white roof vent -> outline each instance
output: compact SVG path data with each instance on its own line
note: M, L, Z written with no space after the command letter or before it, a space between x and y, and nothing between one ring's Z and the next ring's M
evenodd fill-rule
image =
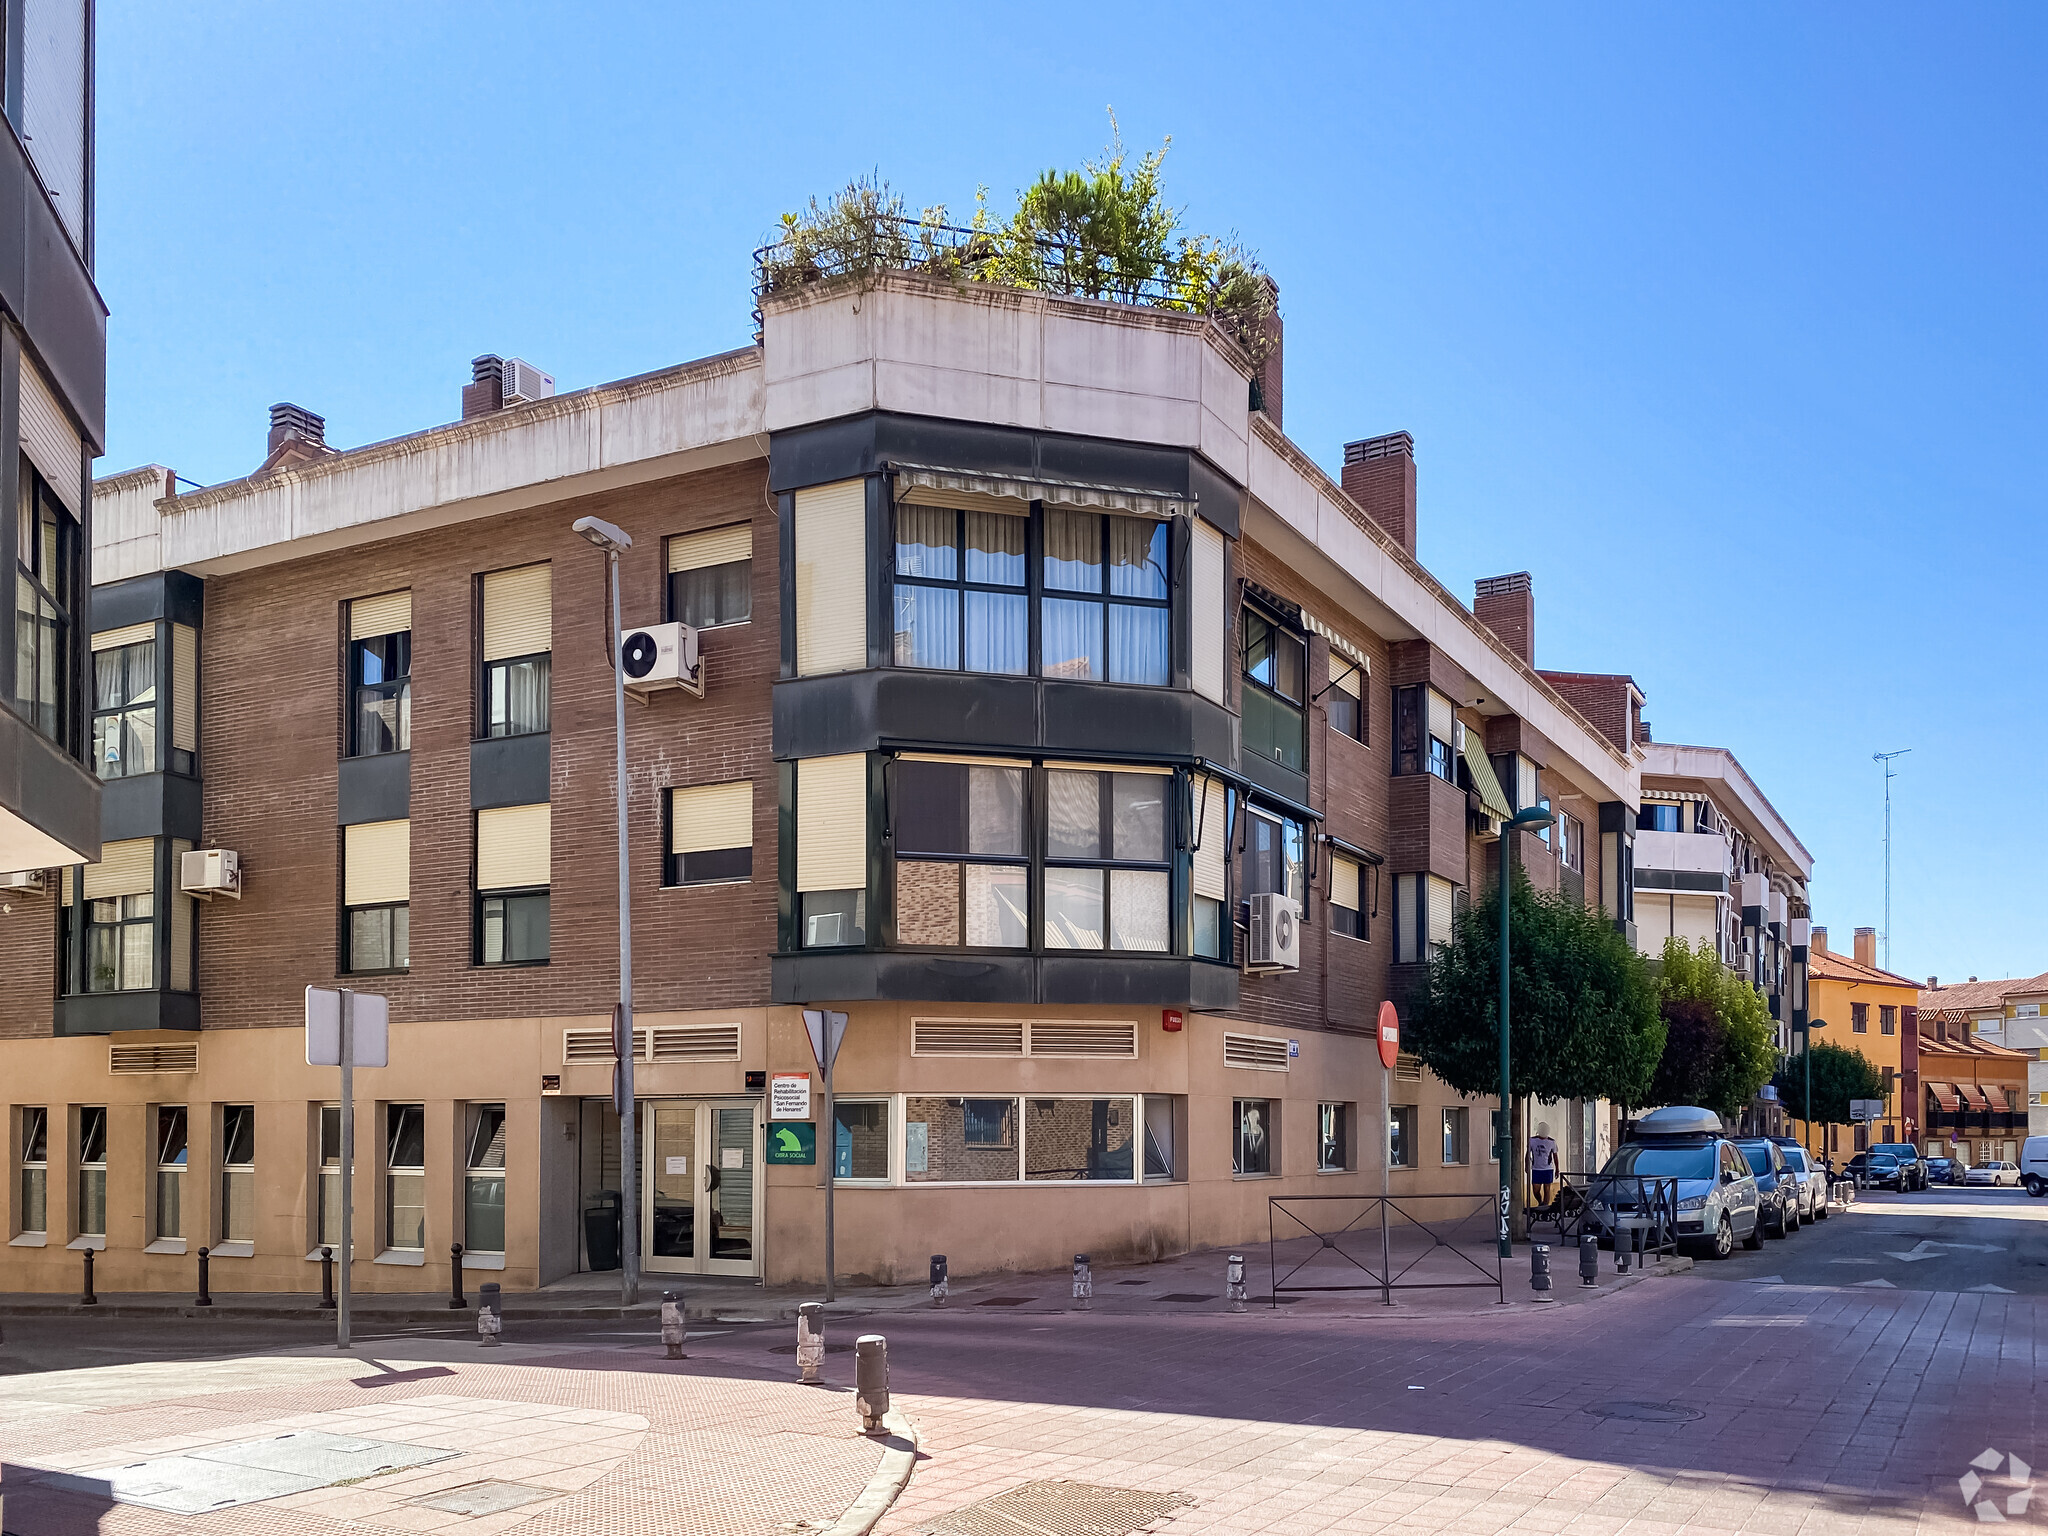
M501 363L502 403L507 406L550 397L555 393L555 381L552 377L522 359L508 358Z

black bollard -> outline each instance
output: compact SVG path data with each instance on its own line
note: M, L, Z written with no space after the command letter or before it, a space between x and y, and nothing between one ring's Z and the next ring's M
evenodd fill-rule
M466 1309L468 1304L464 1294L462 1265L463 1247L458 1243L451 1245L451 1295L448 1305L450 1309Z
M1531 1243L1531 1286L1536 1295L1535 1299L1540 1302L1552 1302L1552 1279L1550 1267L1550 1250L1547 1244Z
M336 1309L337 1304L334 1289L333 1247L324 1245L320 1249L322 1292L319 1309L331 1311Z
M856 1407L862 1418L863 1431L872 1434L884 1430L884 1420L890 1410L889 1377L886 1340L882 1335L863 1335L856 1340Z
M94 1271L95 1251L89 1247L83 1250L84 1271L83 1292L81 1299L81 1305L94 1306L99 1303L94 1288Z
M1579 1241L1579 1270L1582 1286L1593 1286L1597 1284L1598 1264L1598 1238L1595 1232L1588 1230L1581 1233Z
M195 1305L202 1307L209 1307L213 1305L209 1287L209 1248L203 1246L198 1249L198 1293Z

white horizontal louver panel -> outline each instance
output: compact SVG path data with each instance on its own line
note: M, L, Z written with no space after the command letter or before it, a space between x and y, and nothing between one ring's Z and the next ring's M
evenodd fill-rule
M344 904L350 907L408 902L409 894L410 820L403 820L358 824L344 828Z
M1195 843L1192 853L1192 886L1195 895L1217 900L1225 899L1229 840L1225 790L1220 781L1199 777L1195 782L1195 825L1189 839Z
M652 1030L647 1059L653 1062L691 1062L736 1061L741 1057L741 1026L736 1023L658 1026Z
M488 809L477 812L477 889L494 890L547 886L551 883L551 804L542 804Z
M21 353L18 375L18 432L20 447L74 516L83 516L83 439L31 357Z
M1225 1066L1266 1071L1287 1071L1289 1066L1288 1044L1286 1040L1226 1032L1222 1035Z
M752 846L753 783L749 779L722 784L673 788L671 792L670 852L677 854L697 853Z
M676 535L667 540L667 569L671 574L749 560L752 556L752 527L746 523L696 533Z
M96 653L122 648L129 645L154 641L157 626L153 623L142 623L112 630L97 632L92 636L91 649Z
M1139 1055L1136 1023L1125 1021L1036 1021L1029 1025L1028 1054L1033 1057L1091 1058L1099 1059L1134 1059Z
M109 1072L116 1075L182 1074L197 1071L198 1044L194 1042L189 1044L110 1044Z
M867 883L867 768L864 754L848 755L797 761L797 888L798 892L864 890Z
M565 1029L563 1039L563 1065L600 1063L609 1064L615 1060L610 1027ZM634 1054L636 1060L648 1060L651 1033L647 1030L635 1028L634 1033Z
M1023 1022L1011 1020L914 1019L912 1030L912 1056L1022 1057L1025 1053L1025 1026Z
M551 565L539 564L485 575L483 585L483 654L486 662L551 651L552 612L551 601Z
M407 631L412 628L412 593L406 590L351 600L349 607L349 632L352 640L364 640Z
M87 899L104 898L153 893L155 886L155 841L149 837L103 844L101 862L86 866L84 874L84 894Z
M1395 1080L1407 1082L1420 1082L1422 1075L1422 1064L1417 1056L1402 1051L1397 1057L1394 1073Z
M799 676L859 670L867 665L866 607L867 571L865 482L859 479L795 491L793 501L797 666Z

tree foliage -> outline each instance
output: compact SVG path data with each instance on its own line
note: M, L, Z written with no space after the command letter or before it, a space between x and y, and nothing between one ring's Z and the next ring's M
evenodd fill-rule
M1631 1107L1646 1103L1667 1033L1648 968L1606 916L1561 893L1536 893L1519 868L1510 882L1510 1079L1513 1096L1544 1099L1607 1098ZM1440 1079L1467 1096L1498 1093L1498 891L1475 904L1457 921L1453 941L1438 950L1411 1006L1404 1042Z
M1806 1100L1808 1065L1796 1056L1786 1058L1775 1079L1780 1098L1793 1118L1820 1123L1850 1125L1850 1100L1882 1098L1884 1084L1879 1069L1855 1049L1824 1042L1809 1042L1813 1101L1810 1112Z
M1703 940L1696 948L1675 937L1666 941L1661 960L1659 987L1661 1009L1667 1021L1681 1014L1687 1021L1680 1032L1680 1054L1667 1071L1660 1062L1655 1103L1697 1103L1731 1120L1738 1116L1771 1077L1778 1063L1773 1022L1763 996L1722 963L1713 946ZM1703 1010L1711 1015L1711 1025L1703 1022Z

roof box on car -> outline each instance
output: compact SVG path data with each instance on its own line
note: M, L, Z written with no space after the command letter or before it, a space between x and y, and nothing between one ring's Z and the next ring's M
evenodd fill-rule
M1651 1112L1635 1123L1634 1132L1638 1138L1654 1137L1719 1135L1723 1133L1722 1121L1715 1112L1699 1106L1668 1106Z

